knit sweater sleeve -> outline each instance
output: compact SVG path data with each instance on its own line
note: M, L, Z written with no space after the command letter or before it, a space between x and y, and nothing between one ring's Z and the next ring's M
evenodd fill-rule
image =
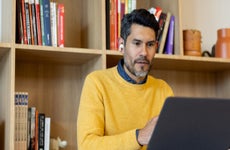
M82 91L78 115L77 126L77 135L78 149L81 150L94 150L92 149L99 150L136 150L141 148L139 144L137 143L136 138L136 129L134 129L117 134L113 135L105 135L104 126L105 128L105 121L104 119L105 113L102 94L100 90L101 89L100 84L96 83L99 82L93 78L95 77L89 76L87 76Z

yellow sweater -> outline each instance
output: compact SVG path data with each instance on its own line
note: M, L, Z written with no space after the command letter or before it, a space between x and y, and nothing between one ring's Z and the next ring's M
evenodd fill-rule
M116 67L105 70L97 71L89 74L86 78L82 92L78 115L77 128L78 150L131 150L146 149L146 146L141 147L137 142L136 137L136 129L143 128L148 121L153 117L158 116L166 97L173 96L173 92L166 82L162 80L154 78L149 75L145 84L132 84L124 80L119 74Z

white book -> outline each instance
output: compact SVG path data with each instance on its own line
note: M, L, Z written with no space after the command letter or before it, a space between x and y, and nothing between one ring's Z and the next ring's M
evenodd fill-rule
M45 147L44 150L49 150L50 148L50 132L51 128L50 130L51 124L51 118L50 117L46 117L45 120L45 135L44 140L45 138L44 142L45 140L44 147Z
M57 47L57 13L56 2L50 2L50 10L51 26L51 32L52 46Z

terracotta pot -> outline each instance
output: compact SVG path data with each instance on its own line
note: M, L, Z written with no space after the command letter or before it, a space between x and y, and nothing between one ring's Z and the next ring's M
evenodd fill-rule
M215 47L215 57L228 58L230 58L230 28L224 28L222 29L218 29L217 32L217 39Z

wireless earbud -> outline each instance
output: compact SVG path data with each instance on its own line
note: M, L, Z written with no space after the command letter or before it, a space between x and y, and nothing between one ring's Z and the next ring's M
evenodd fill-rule
M121 51L124 47L124 45L122 44L120 44L119 48Z

